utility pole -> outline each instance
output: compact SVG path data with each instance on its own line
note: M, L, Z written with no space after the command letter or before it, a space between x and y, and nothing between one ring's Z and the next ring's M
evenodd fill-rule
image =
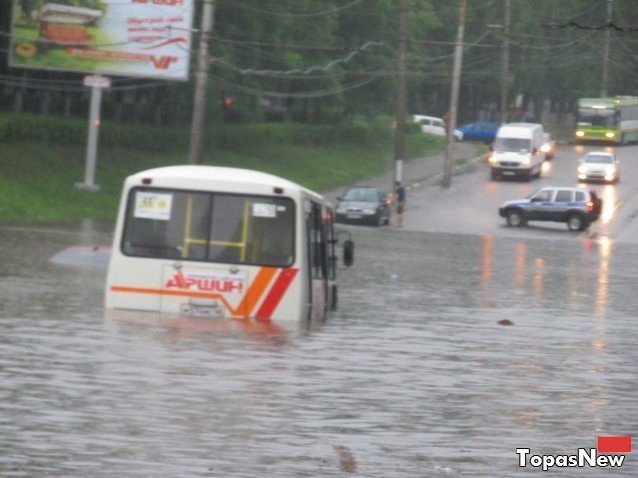
M612 18L612 14L613 0L607 0L607 26L605 30L605 39L603 55L603 65L601 87L601 97L608 97L608 68L610 48L610 25Z
M453 68L452 85L450 104L450 111L449 122L447 132L447 145L444 165L443 188L449 188L451 183L451 177L453 162L454 130L455 132L457 113L462 61L463 45L464 30L466 6L466 0L461 0L459 16Z
M406 105L406 80L405 80L407 41L407 15L408 9L407 0L400 0L398 13L399 21L397 71L396 110L394 156L394 181L402 182L402 169L405 152L405 127ZM393 183L391 191L396 188Z
M504 0L504 33L502 47L502 60L501 83L500 116L500 122L504 124L507 122L509 101L509 66L510 44L511 12L511 5L510 0Z
M207 89L208 75L210 62L208 50L213 24L214 9L213 0L203 0L203 4L199 44L197 69L195 74L196 78L191 126L190 150L188 160L189 164L201 164L202 160L203 144L207 105Z

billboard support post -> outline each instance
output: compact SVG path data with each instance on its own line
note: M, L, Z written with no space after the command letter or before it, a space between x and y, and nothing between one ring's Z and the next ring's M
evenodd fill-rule
M78 188L94 191L99 190L99 186L95 184L95 172L97 160L97 153L98 132L100 124L100 109L101 105L102 89L110 87L110 79L106 77L95 75L90 75L85 77L84 84L91 87L91 96L89 117L87 149L85 159L85 172L84 183L75 183Z

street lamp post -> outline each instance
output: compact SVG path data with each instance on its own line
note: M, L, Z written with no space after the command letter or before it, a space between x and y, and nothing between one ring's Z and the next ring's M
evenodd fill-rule
M197 70L195 74L196 80L191 128L190 148L188 160L189 164L201 164L203 151L203 140L207 106L207 85L210 60L209 58L208 49L211 33L213 26L213 0L204 0L202 15L199 45Z
M455 49L450 106L449 122L447 129L447 145L444 164L443 187L448 189L451 184L451 177L453 162L454 133L456 126L456 120L458 105L462 59L464 30L466 6L467 0L461 0L456 44Z
M402 169L405 152L405 139L406 89L405 70L407 43L407 29L406 25L408 8L407 4L407 0L401 0L399 4L399 33L397 68L396 111L395 131L394 154L394 181L402 182ZM394 190L394 182L391 189Z
M510 45L510 29L511 7L510 0L504 0L504 34L502 47L502 60L501 83L500 116L501 123L506 123L508 117L509 95L509 67Z

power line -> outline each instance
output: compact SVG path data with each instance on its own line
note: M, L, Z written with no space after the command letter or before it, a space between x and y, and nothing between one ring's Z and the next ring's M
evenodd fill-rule
M268 16L276 17L299 18L306 18L330 15L335 13L352 7L362 2L362 0L354 0L344 6L331 8L315 12L303 13L275 12L270 10L266 10L251 6L231 0L226 0L226 3L241 9Z
M223 85L225 90L259 96L260 95L276 98L295 98L299 99L324 97L329 96L334 96L366 85L377 80L379 76L371 76L361 80L338 86L319 90L300 92L281 92L254 88L230 82L227 80L211 75L211 78L215 80L218 84Z
M613 21L605 23L598 25L582 25L574 21L564 23L560 24L556 23L542 23L538 25L543 28L558 29L573 28L587 30L615 30L621 32L633 32L638 31L638 27L628 26L630 27L620 27L616 25Z
M368 42L344 57L333 60L324 65L314 65L304 69L274 70L252 69L254 68L241 69L236 67L232 67L233 70L241 74L249 74L257 76L271 76L276 75L280 76L297 75L307 75L318 72L330 72L334 70L336 66L348 63L353 60L353 58L371 46L380 46L384 43L374 42ZM218 64L224 64L230 66L227 62L219 59L213 59L211 60Z

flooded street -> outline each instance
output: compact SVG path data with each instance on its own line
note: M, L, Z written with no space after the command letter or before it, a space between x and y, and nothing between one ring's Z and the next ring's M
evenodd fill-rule
M532 455L574 455L579 448L595 448L598 435L637 435L638 411L636 407L638 307L637 245L592 238L523 238L406 231L389 228L351 228L357 249L354 268L341 272L338 312L328 322L305 327L220 326L213 321L159 321L152 317L117 317L105 314L102 304L106 269L100 265L73 267L49 262L56 253L70 246L110 245L112 225L90 222L31 226L1 225L0 348L0 477L333 477L352 476L403 478L439 476L504 477L541 471L532 465L520 467L516 448L529 448ZM627 455L621 470L593 468L554 468L544 476L638 476L636 453Z

